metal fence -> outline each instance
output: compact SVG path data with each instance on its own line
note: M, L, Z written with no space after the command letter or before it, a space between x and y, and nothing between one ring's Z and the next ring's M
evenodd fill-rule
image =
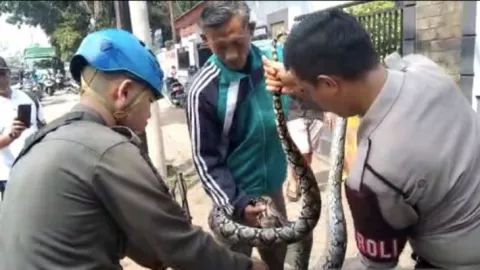
M366 30L370 33L372 41L379 55L383 59L388 55L396 51L402 53L403 8L399 7L378 11L357 17L358 21L364 26Z
M358 20L370 34L375 47L379 55L382 59L387 55L396 51L402 54L403 12L403 6L400 1L395 1L395 7L387 9L372 12L358 16L356 16ZM360 5L367 5L371 3L370 1L355 1L342 5L306 14L301 15L295 18L295 21L300 21L308 17L327 10L336 9L342 9L348 12L348 9Z

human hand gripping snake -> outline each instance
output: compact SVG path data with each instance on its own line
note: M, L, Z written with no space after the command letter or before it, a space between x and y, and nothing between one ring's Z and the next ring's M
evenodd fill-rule
M308 270L312 241L312 232L320 218L322 203L320 192L314 173L291 138L287 128L286 119L282 108L281 93L273 93L272 95L277 125L277 130L289 164L293 168L300 182L301 194L301 212L297 220L292 222L276 210L270 198L266 197L259 198L255 201L266 204L266 210L260 219L260 228L247 226L234 221L221 206L214 206L208 218L209 225L212 231L216 236L230 244L242 243L255 247L270 247L278 243L291 244L296 243L293 266L295 270ZM328 254L319 260L312 269L318 270L323 269L338 269L342 267L345 256L347 243L346 226L343 210L341 191L346 122L344 118L337 117L334 129L330 157L330 168L328 180L328 223L329 227L328 238ZM272 51L274 60L278 59L276 54L277 48L274 38Z

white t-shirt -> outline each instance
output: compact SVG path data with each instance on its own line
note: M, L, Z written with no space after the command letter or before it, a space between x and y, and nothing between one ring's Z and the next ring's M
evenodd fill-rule
M12 90L12 95L10 99L0 96L0 134L2 135L9 134L12 123L17 116L17 109L19 104L31 104L32 108L31 113L31 126L22 133L20 137L16 139L9 145L3 148L0 148L0 180L8 180L8 176L12 165L14 161L19 154L23 147L26 139L32 134L37 131L37 109L33 100L25 93L19 90ZM39 103L38 114L38 119L44 122L43 108Z

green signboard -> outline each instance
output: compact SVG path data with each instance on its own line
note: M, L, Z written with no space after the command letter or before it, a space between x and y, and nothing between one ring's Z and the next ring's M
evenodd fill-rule
M55 48L53 47L41 47L37 44L31 46L26 48L24 51L24 59L28 59L47 58L52 58L56 56Z

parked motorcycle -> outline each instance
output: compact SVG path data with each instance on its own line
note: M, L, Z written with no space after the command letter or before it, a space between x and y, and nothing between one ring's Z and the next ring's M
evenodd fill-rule
M55 86L56 90L61 90L65 87L64 82L64 75L63 77L62 73L58 72L55 75Z
M56 88L55 84L57 83L55 81L50 74L44 74L40 81L43 86L44 90L49 96L53 96L55 92Z
M77 82L73 79L72 78L68 78L65 82L65 89L67 93L79 94L80 92L80 87Z
M176 78L172 77L167 77L165 81L165 82L167 93L166 93L171 103L177 107L183 108L185 105L186 99L186 95L184 87Z
M43 97L43 93L42 86L38 83L37 83L31 78L24 78L23 81L24 82L20 85L19 86L22 91L31 93L34 96L39 100L41 100Z

